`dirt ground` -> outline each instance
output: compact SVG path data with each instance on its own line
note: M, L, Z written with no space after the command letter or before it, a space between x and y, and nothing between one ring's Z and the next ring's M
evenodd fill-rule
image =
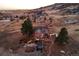
M9 49L11 48L15 49L14 50L19 48L20 46L19 41L22 37L22 34L20 30L22 22L21 21L19 22L12 22L6 25L5 23L4 26L2 26L3 24L0 23L0 55L16 55L14 56L19 55L43 55L39 52L25 53L19 54L21 53L16 53L16 54L11 52ZM52 56L58 56L56 55L60 56L64 56L62 55L69 56L73 56L71 55L75 56L79 56L79 31L74 31L77 29L79 29L79 24L75 24L73 25L69 25L63 26L64 28L65 26L68 30L70 38L69 42L70 43L65 46L62 46L55 44L52 46ZM56 27L55 26L55 30L58 34L59 32L62 27ZM66 52L65 53L61 53L60 51L62 50Z
M66 46L62 46L57 44L54 44L52 48L52 55L58 56L56 55L60 56L58 55L62 56L66 55L64 56L79 56L79 31L74 31L77 29L79 29L79 24L73 24L71 25L62 26L65 27L69 30L68 31L70 39L68 44ZM61 30L58 30L62 28L63 27L58 27L57 31L59 32ZM65 53L61 53L60 51L62 50L66 52Z

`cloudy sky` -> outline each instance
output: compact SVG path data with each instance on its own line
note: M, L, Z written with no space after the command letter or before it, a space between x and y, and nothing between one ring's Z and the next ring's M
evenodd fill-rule
M56 3L78 3L79 0L0 0L0 9L33 9L45 6L50 5Z

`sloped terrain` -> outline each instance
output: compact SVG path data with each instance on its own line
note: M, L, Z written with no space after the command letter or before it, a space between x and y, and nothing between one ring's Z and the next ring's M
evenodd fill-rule
M26 17L28 17L28 15L31 20L33 24L33 26L45 26L49 28L49 33L59 33L59 32L62 27L66 27L68 29L69 37L70 35L70 40L69 45L68 43L66 47L62 47L58 45L54 44L52 48L53 52L52 50L52 55L79 55L79 50L78 52L79 48L79 45L78 47L79 43L79 31L74 31L78 29L79 29L79 4L77 3L65 3L67 4L63 3L57 3L49 6L43 7L36 9L26 11L28 10L14 11L11 12L15 13L20 13L24 14L25 12ZM0 22L0 55L43 55L38 51L39 52L35 51L31 53L28 53L24 52L24 48L19 48L22 46L19 44L20 38L21 40L23 36L20 29L21 28L21 24L22 24L24 20L18 20L20 21L13 20L15 21L6 22L8 23L4 22ZM64 50L65 52L65 54L60 53L61 50ZM70 22L66 23L65 24L65 20L71 20ZM73 23L72 24L73 20L77 20L78 22ZM13 51L9 49L12 49L16 52L11 52Z

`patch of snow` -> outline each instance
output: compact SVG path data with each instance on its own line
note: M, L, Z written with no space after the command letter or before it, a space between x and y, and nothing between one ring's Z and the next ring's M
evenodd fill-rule
M0 22L10 22L10 20L0 20Z
M61 50L60 52L64 54L65 54L65 51Z
M24 48L29 47L33 47L37 45L33 43L30 44L26 44L23 46Z

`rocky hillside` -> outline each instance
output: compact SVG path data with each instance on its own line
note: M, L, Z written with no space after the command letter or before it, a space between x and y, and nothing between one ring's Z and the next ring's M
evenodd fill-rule
M77 3L56 3L54 4L49 6L43 7L37 9L29 10L29 12L27 12L27 15L33 20L42 21L40 20L44 21L43 20L45 21L45 17L48 21L50 20L51 21L52 19L52 23L55 25L56 24L57 25L58 23L58 25L63 23L65 21L63 20L67 18L67 20L70 19L68 20L72 19L75 19L73 20L77 19L78 20L79 19L78 14L79 16L79 4ZM75 21L72 20L70 21L68 22L70 23Z
M46 12L47 11L51 11L52 15L53 13L60 14L73 14L78 15L79 13L79 3L56 3L54 4L49 6L38 8L40 9L35 9L34 11L38 10L39 12L40 10L44 12L45 11Z
M46 18L48 20L47 22L49 22L49 19L51 21L51 19L53 24L55 25L55 24L57 25L58 24L59 25L60 22L62 24L63 21L64 21L64 19L68 18L67 19L71 19L72 18L72 19L78 19L79 20L78 14L79 15L79 3L56 3L52 5L46 6L45 7L42 7L37 9L33 9L33 10L15 10L16 11L12 10L11 11L9 10L9 11L6 11L5 12L4 11L3 12L1 10L0 17L2 21L2 17L1 16L3 15L3 19L4 19L4 16L5 18L7 17L9 17L10 19L16 19L16 16L18 16L18 18L17 19L20 19L21 16L23 16L27 18L29 16L32 21L37 21L38 23L39 21L45 21ZM7 16L5 17L5 16ZM43 22L43 23L45 23ZM6 19L5 19L6 20ZM71 21L70 21L71 22Z

